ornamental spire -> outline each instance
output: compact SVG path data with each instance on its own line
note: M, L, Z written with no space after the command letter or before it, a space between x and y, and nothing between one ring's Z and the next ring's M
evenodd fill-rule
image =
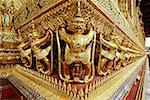
M34 38L38 35L37 32L37 31L34 24L33 19L32 21L32 25L31 23L32 27L32 32L31 36Z
M71 22L72 23L69 23L68 27L69 25L69 30L70 30L74 33L78 32L79 29L82 29L84 31L86 29L85 25L86 27L85 22L86 21L82 18L81 13L81 9L80 8L81 4L81 0L78 0L77 3L77 11L75 15L75 16ZM82 24L82 25L81 26L81 24Z
M81 13L80 6L81 2L82 1L78 0L77 5L78 8L77 9L76 17L81 17Z

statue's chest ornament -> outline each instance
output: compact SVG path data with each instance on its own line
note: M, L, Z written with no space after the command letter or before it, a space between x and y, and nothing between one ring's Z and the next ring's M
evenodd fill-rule
M81 51L83 51L85 49L84 46L84 41L83 37L73 37L71 42L72 46L72 48L77 49Z
M72 43L76 45L83 45L84 43L84 39L83 38L85 37L79 36L81 37L77 36L76 37L72 37Z

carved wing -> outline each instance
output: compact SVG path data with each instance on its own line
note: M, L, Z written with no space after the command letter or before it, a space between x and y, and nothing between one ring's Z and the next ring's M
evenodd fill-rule
M72 36L66 33L65 29L63 28L62 27L59 31L59 34L62 39L66 42L71 42L70 39L71 37L72 39Z
M105 39L104 40L102 36L100 39L102 44L109 48L118 48L118 46L114 43L107 41Z
M28 49L24 51L24 55L27 56L31 53L31 49Z
M107 51L102 49L101 52L102 55L107 58L112 60L113 59L115 58L115 55L112 54Z
M85 36L85 42L83 43L88 44L93 38L94 34L96 34L96 32L91 29L90 29L89 33L86 35Z
M52 45L49 46L45 49L37 51L35 55L38 60L45 58L49 53L52 47L50 46Z
M43 38L35 40L32 44L33 45L42 44L40 43L45 43L45 42L49 37L49 35L47 33L46 36Z

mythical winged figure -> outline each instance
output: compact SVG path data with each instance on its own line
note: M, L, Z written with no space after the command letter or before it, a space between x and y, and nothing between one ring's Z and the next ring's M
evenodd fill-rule
M53 35L52 31L48 29L49 28L45 26L44 28L45 32L45 36L43 37L39 36L36 31L33 32L32 36L31 49L33 52L33 56L35 60L36 65L35 65L37 70L42 73L46 75L50 75L52 73L53 67L53 48L52 50L53 46ZM33 24L33 28L35 27ZM36 29L32 29L34 30Z
M100 36L100 54L98 64L98 70L97 70L99 74L100 75L104 75L105 77L107 73L108 74L110 71L110 69L113 69L114 65L114 64L113 60L114 61L116 57L116 52L118 48L118 47L115 43L108 41L104 38L102 34Z
M52 50L53 46L53 35L52 31L51 31L46 27L44 27L45 33L45 35L43 36L37 32L36 28L35 27L33 23L32 26L33 33L30 34L30 38L28 42L24 43L22 43L18 46L18 50L19 49L22 61L25 65L27 67L36 67L37 70L42 73L46 75L50 75L52 73L53 69L53 48Z
M81 17L80 6L80 2L78 2L78 8L77 13L71 23L71 24L68 25L68 27L61 26L58 30L57 35L58 48L59 52L58 50L59 71L59 75L62 80L69 82L77 82L81 83L88 82L92 80L95 74L94 63L95 41L96 43L96 32L91 27L88 31L86 28L85 20ZM64 41L65 42L60 42L60 41Z

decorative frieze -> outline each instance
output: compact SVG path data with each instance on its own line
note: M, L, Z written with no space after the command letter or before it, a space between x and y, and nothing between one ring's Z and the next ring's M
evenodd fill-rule
M7 78L24 96L28 99L39 99L39 98L43 100L48 99L53 99L55 98L56 100L65 99L63 100L70 98L68 99L75 100L89 100L98 98L102 98L104 97L108 99L113 98L120 98L125 96L131 85L133 83L136 78L137 74L143 65L143 63L145 59L145 56L137 61L120 70L119 71L107 76L102 79L98 79L85 85L84 87L80 88L78 87L74 84L72 84L60 81L60 79L58 82L58 79L51 76L46 76L42 74L27 68L18 65L15 67L13 67L13 71L8 74L3 74L3 78ZM56 93L57 95L57 96L55 95ZM44 90L47 89L49 90Z
M108 17L110 21L117 25L118 28L118 24L122 31L126 33L125 34L130 37L131 36L132 41L137 41L135 42L139 45L140 44L137 39L132 39L136 36L133 33L133 29L132 31L131 27L127 21L123 16L116 5L115 4L115 3L110 0L99 1L99 2L95 0L96 1L83 1L82 0L83 4L81 9L83 13L83 17L85 18L87 22L91 22L93 23L98 25L96 26L100 26L104 23L98 23L97 22L100 22L97 20L103 19L107 16ZM35 16L32 18L38 19L39 22L39 19L43 20L43 18L46 14L47 17L46 18L47 22L53 23L54 24L49 26L53 29L54 29L58 26L65 21L71 20L75 14L73 10L76 8L70 3L75 1L64 1L64 3L60 1L61 3L62 4L58 3L59 7L60 8L52 8L55 10L53 10L49 8L50 12L47 10L43 10L43 13ZM100 12L102 12L107 15L102 17L103 16L95 18L96 17L95 14L92 14L91 11L96 13L96 12L98 13L96 9L100 9ZM25 26L23 25L21 25L20 28ZM32 20L30 19L27 21L29 22ZM71 4L71 7L67 5L70 4ZM52 5L53 4L49 3L50 5L48 6ZM92 8L94 7L92 6L98 6L96 7ZM57 26L53 26L56 24ZM65 10L70 9L67 11ZM27 22L25 25L28 24ZM140 47L142 48L141 44ZM42 17L42 18L39 17L43 16ZM97 21L95 22L92 21ZM101 28L96 28L99 29ZM53 20L50 20L51 19ZM122 22L119 22L120 21Z
M25 84L31 88L31 90L26 89L21 91L31 91L35 89L35 94L38 95L46 96L46 99L54 99L67 98L75 100L82 100L91 99L97 94L97 98L104 97L104 99L115 98L118 92L123 93L118 96L119 97L123 96L126 91L124 92L122 88L124 87L128 89L123 83L127 83L128 87L129 87L135 78L135 73L139 70L140 64L143 61L145 52L144 53L143 48L138 41L133 34L132 30L128 23L125 19L121 14L119 10L114 4L111 0L106 0L98 1L94 0L90 1L80 0L78 2L74 0L67 1L63 1L57 2L50 4L47 3L50 7L45 10L41 11L43 9L41 4L35 3L32 2L27 9L34 12L25 11L27 20L25 20L25 16L23 17L21 13L16 17L18 18L16 22L22 23L16 27L20 35L20 39L22 42L18 47L22 62L23 66L18 65L12 75ZM14 77L9 79L11 80L17 82ZM38 14L39 7L41 12L42 13ZM19 88L24 87L18 82L20 84ZM19 17L24 19L20 20ZM56 97L55 93L58 94ZM81 83L86 83L82 85ZM38 8L35 6L38 5ZM54 63L52 62L57 61Z

